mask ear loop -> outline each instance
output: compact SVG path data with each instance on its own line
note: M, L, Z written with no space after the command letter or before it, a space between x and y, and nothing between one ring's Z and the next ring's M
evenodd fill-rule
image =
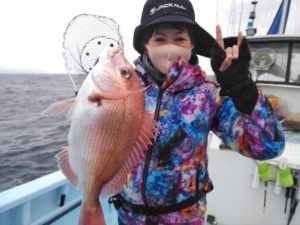
M146 62L149 66L150 64L152 68L153 67L152 63L150 59L149 54L147 50L145 50L142 56L142 59L144 63Z

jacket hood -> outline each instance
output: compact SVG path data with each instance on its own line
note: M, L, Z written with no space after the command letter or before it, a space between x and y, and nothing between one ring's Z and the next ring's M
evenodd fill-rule
M191 89L195 87L200 85L206 81L206 75L204 71L202 71L200 65L192 65L188 63L183 59L179 59L178 61L173 64L168 73L167 78L171 78L175 80L168 88L167 91L174 92L178 92ZM147 67L143 61L142 56L141 56L134 62L137 71L145 86L152 85L157 85L154 79L151 75L151 71Z

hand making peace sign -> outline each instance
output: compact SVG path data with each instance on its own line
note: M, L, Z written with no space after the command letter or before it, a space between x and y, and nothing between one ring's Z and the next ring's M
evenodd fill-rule
M232 60L234 60L238 59L239 55L239 49L243 39L243 35L241 31L240 33L239 31L237 39L237 44L226 48L226 50L224 46L224 42L222 34L221 26L217 24L216 29L216 40L220 48L222 48L226 53L226 57L223 62L219 68L219 72L223 72L229 68L231 64Z

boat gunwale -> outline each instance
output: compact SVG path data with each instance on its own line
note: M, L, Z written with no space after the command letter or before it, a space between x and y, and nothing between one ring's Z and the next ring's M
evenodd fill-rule
M36 179L4 191L0 192L0 213L4 212L15 207L23 204L27 202L52 190L62 186L69 183L61 171L56 171L52 173L41 177Z

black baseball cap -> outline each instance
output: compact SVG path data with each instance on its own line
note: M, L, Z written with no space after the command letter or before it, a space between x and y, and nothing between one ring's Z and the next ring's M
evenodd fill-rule
M170 22L177 22L191 24L194 28L194 53L207 57L210 57L210 52L215 39L206 31L195 21L195 15L194 11L193 6L189 0L147 0L144 6L141 18L141 24L135 28L133 40L133 45L136 50L141 54L143 53L143 48L141 40L142 40L145 29L152 25L161 23Z

